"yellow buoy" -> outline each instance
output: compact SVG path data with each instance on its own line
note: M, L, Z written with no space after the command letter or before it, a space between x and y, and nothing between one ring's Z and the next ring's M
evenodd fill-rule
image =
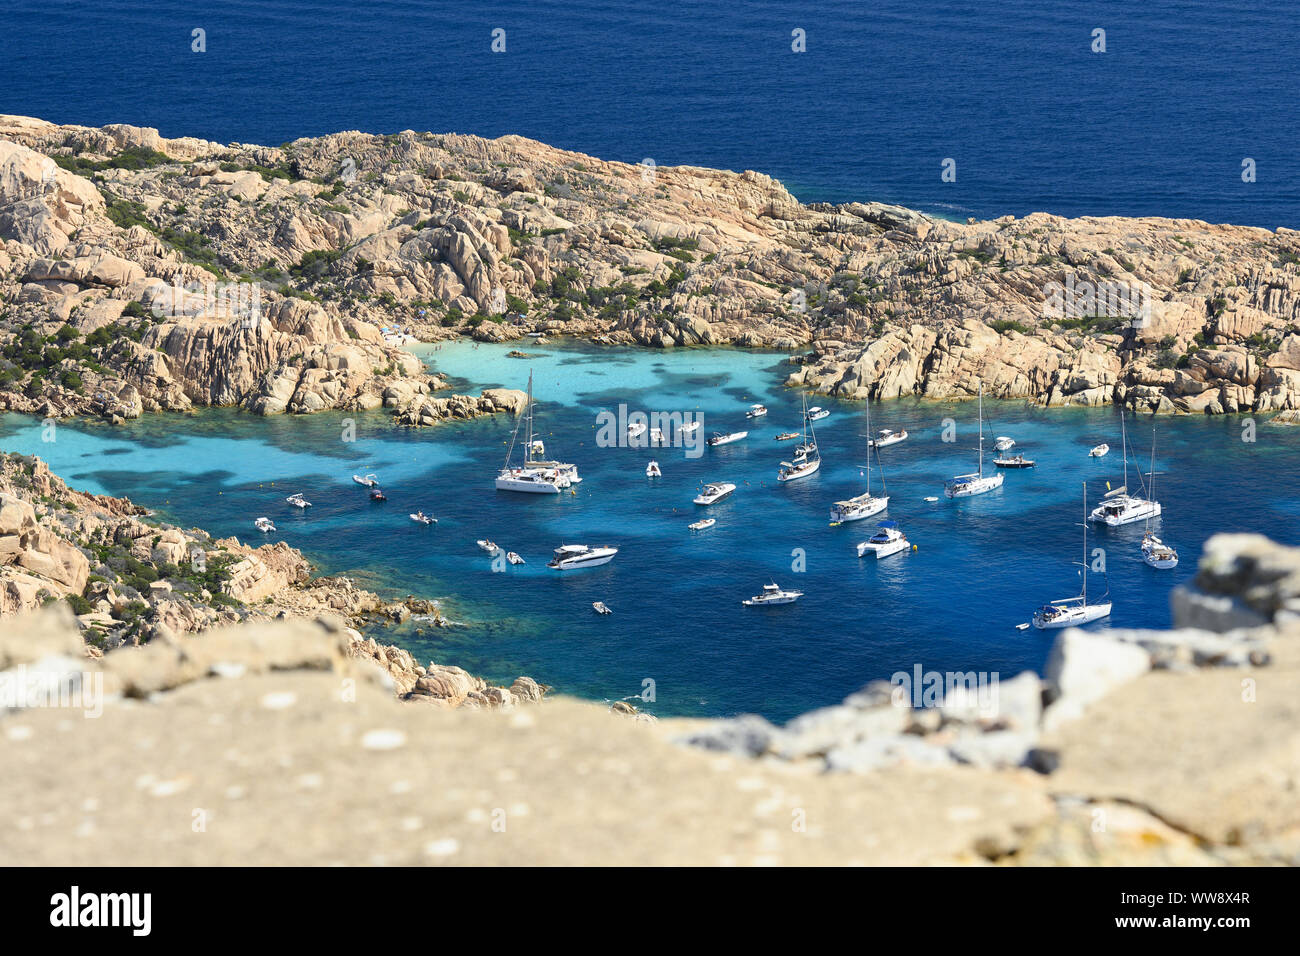
M918 546L915 544L913 544L912 549L915 553L918 549Z

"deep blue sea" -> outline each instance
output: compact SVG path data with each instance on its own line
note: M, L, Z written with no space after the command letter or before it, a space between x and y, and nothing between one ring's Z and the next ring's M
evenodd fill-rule
M462 388L523 387L534 369L538 429L550 453L579 464L584 479L573 496L516 495L492 487L515 423L502 415L419 430L395 429L384 411L359 416L356 442L344 442L344 413L261 418L228 410L154 416L119 427L73 422L58 425L55 442L43 442L39 423L13 415L0 419L0 449L38 454L77 488L130 497L174 522L257 543L253 518L272 516L282 538L305 552L324 572L347 573L387 594L439 597L459 628L404 627L388 634L420 655L504 681L525 673L564 692L602 700L633 696L655 681L654 713L714 715L753 711L779 720L840 699L869 680L912 668L996 671L1006 676L1044 665L1051 633L1015 630L1040 603L1078 593L1083 481L1091 501L1122 480L1119 417L1113 409L1042 410L1020 403L986 402L987 433L1012 436L1039 467L1008 474L1000 491L954 503L942 498L943 479L975 467L975 404L901 401L872 405L872 428L907 428L910 439L883 452L890 511L919 549L878 562L857 559L855 547L877 519L829 528L828 505L862 490L866 405L819 399L833 414L816 426L824 467L808 480L778 486L774 474L791 447L772 436L799 427L800 395L781 386L790 369L782 355L731 350L614 350L563 341L536 348L532 361L506 357L511 347L458 342L424 354ZM1255 442L1244 442L1244 417L1163 417L1155 421L1160 529L1183 557L1177 570L1155 571L1139 560L1142 525L1091 531L1088 546L1105 550L1108 575L1090 577L1091 594L1110 588L1115 613L1098 627L1167 626L1169 589L1193 575L1203 542L1212 532L1251 530L1300 546L1300 430L1259 424ZM744 441L688 458L684 450L597 447L597 414L604 409L699 413L705 433L745 429L744 410L757 400L772 410ZM553 547L569 542L610 543L623 549L606 567L561 575L544 567ZM793 606L755 609L739 603L771 579L807 594ZM739 485L732 498L707 510L691 504L700 484L714 479ZM529 562L498 573L474 541L486 536ZM1153 420L1129 421L1134 458L1149 469ZM373 505L351 475L375 471L390 499ZM694 534L686 526L706 512L719 519L714 529ZM436 527L416 526L406 516L419 508L440 518ZM296 490L314 503L304 514L283 503ZM1089 459L1087 449L1104 441L1115 449L1104 459ZM664 477L649 482L643 470L653 454ZM956 442L942 441L945 417L956 422ZM596 599L614 608L611 617L592 613Z
M164 135L271 144L345 129L518 134L610 159L758 170L779 177L801 200L896 202L957 218L1047 211L1067 215L1159 215L1266 226L1300 226L1300 110L1295 109L1299 31L1294 2L1224 0L924 2L892 0L606 2L602 0L365 0L98 0L6 0L0 7L0 110L70 123L155 125ZM206 53L191 52L193 30L206 30ZM941 163L956 160L956 182L941 182ZM1242 182L1242 161L1256 163L1256 182ZM505 53L490 51L496 29L505 30ZM803 30L807 52L792 52L794 30ZM1105 30L1106 52L1092 52L1096 29Z

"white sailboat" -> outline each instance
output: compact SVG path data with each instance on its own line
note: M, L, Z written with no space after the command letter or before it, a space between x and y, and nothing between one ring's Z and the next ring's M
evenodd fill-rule
M983 471L983 443L982 382L979 392L979 466L976 473L954 476L945 483L944 491L946 498L953 499L986 493L1002 486L1005 476L998 471L986 476Z
M1162 510L1159 502L1136 495L1130 495L1127 488L1128 470L1126 428L1123 407L1120 408L1123 444L1124 472L1124 484L1118 488L1110 490L1104 495L1101 503L1091 512L1089 519L1094 522L1104 523L1112 527L1116 527L1160 516ZM1139 470L1139 479L1142 484L1142 477Z
M1141 546L1143 560L1150 566L1157 569L1172 569L1178 565L1179 558L1176 550L1162 541L1152 529L1150 518L1148 518ZM1150 482L1150 492L1154 497L1155 471L1154 444L1155 440L1153 429L1151 470L1149 474Z
M533 377L530 370L525 415L517 421L505 462L495 481L495 487L499 490L527 493L558 494L578 479L576 466L566 463L535 460L540 443L533 436L533 404L532 391ZM524 460L520 466L512 466L511 462L520 427L526 419L527 425L527 435L524 447Z
M803 443L796 451L791 462L782 462L776 479L781 482L795 481L809 476L818 471L820 467L820 458L817 450L815 430L812 425L813 420L810 416L804 395L804 420ZM810 428L812 432L810 439L809 435Z
M865 492L850 499L834 502L830 510L830 522L832 526L847 522L864 519L880 513L888 506L889 498L886 493L878 497L871 494L871 462L873 442L869 440L867 445L866 478L866 488ZM870 402L868 401L866 410L867 424L867 436L871 435L870 422ZM883 468L881 468L881 479L882 492L885 490ZM877 466L881 467L879 457L877 453Z
M1094 604L1088 604L1087 589L1088 571L1087 524L1086 519L1083 523L1082 585L1081 593L1076 597L1054 601L1037 609L1032 618L1033 625L1040 630L1082 625L1110 615L1113 605L1108 599ZM1087 502L1086 481L1083 485L1083 508L1087 515Z

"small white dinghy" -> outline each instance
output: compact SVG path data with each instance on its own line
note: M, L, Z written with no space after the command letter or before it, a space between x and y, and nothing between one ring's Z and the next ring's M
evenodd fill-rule
M650 431L650 443L655 446L662 446L666 444L666 442L663 431L658 428L652 428Z
M751 404L750 408L746 413L746 417L752 419L762 417L768 415L768 409L761 404Z
M311 506L311 503L305 499L301 493L296 493L285 498L286 502L298 508L303 509Z
M354 482L367 487L374 487L378 485L377 477L372 473L363 476L353 475L352 479Z
M645 472L647 478L652 478L661 477L662 473L659 465L657 461L651 460L646 467Z
M829 417L830 411L819 406L813 406L806 411L806 420L810 422L820 420Z
M500 547L489 539L478 539L476 542L477 546L482 550L490 554L495 554L501 550Z
M267 517L262 516L256 519L254 524L257 529L263 533L267 533L277 531L274 523Z
M897 432L886 428L879 431L879 437L870 441L869 446L879 449L908 439L908 433L905 429Z
M995 441L994 448L997 451L1007 451L1016 445L1015 440L1007 436L998 436Z
M522 565L526 563L525 560L518 553L511 551L506 554L507 561L512 565Z
M1104 456L1108 453L1110 449L1108 444L1102 443L1092 448L1089 452L1089 457L1099 458Z
M409 518L413 521L425 525L437 524L437 519L429 515L425 515L421 510L415 513L409 514Z
M607 615L612 614L612 610L607 605L600 601L595 601L592 605L593 610L600 615Z
M633 423L628 426L627 435L629 442L634 442L647 432L648 426L642 422Z
M716 519L712 518L708 518L688 524L688 529L695 531L699 531L708 529L716 524Z

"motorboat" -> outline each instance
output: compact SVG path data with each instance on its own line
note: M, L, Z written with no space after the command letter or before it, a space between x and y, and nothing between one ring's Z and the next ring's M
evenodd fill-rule
M511 551L506 553L506 560L512 565L522 565L526 563L524 559L516 552Z
M693 500L696 505L711 505L733 493L736 489L736 485L729 482L715 482L704 485L700 493Z
M424 514L422 510L408 515L411 521L425 525L437 524L437 518Z
M259 517L254 522L255 527L262 533L267 533L277 531L274 523L267 517Z
M752 419L762 417L768 415L768 409L761 404L756 403L751 405L749 409L746 413L746 417Z
M1141 547L1143 559L1149 566L1159 569L1170 569L1176 567L1179 560L1177 550L1166 544L1155 534L1148 531L1144 536Z
M629 444L635 444L639 438L647 433L648 427L645 423L637 422L628 425L627 436Z
M612 610L607 605L600 601L595 601L592 605L593 610L598 614L603 615L607 615L612 614Z
M889 497L885 494L873 496L871 492L871 455L873 443L869 440L867 444L866 481L866 489L863 493L848 499L834 502L830 509L830 522L832 526L847 522L865 519L884 511L888 505ZM868 402L867 409L867 435L870 436L870 406ZM881 474L881 487L884 492L884 478L882 469ZM876 462L879 468L879 455Z
M310 507L311 503L305 499L301 493L296 493L286 497L285 501L295 507L302 509Z
M373 487L369 493L369 500L377 502L382 502L387 500L384 492L379 487Z
M802 437L800 432L784 432L774 436L774 440L779 441L786 441Z
M1108 453L1110 449L1108 444L1102 443L1092 448L1089 452L1089 457L1099 458L1104 456Z
M378 483L376 476L373 474L368 474L364 476L359 476L354 474L351 479L358 484L369 487L375 487Z
M782 462L776 479L784 483L808 477L820 469L820 458L817 448L815 431L812 427L813 418L811 412L807 407L805 395L804 402L804 426L801 445L796 447L792 462Z
M611 561L618 552L618 548L606 546L593 547L581 544L564 545L554 550L554 556L547 566L556 570L573 570L601 566Z
M534 436L534 404L532 394L533 376L530 370L525 414L516 422L505 461L495 481L495 487L499 490L527 493L556 494L580 481L576 466L570 463L540 459L545 453L545 444ZM513 452L519 438L519 429L527 422L527 433L523 445L524 453L522 465L512 466Z
M774 582L763 586L761 593L743 601L742 604L746 606L762 606L787 604L792 603L803 596L803 592L795 590L783 590Z
M666 440L663 431L659 428L650 428L650 444L654 446L662 446L666 444Z
M999 436L995 439L994 450L1002 452L1010 450L1016 443L1014 439L1006 436Z
M684 422L678 429L679 434L685 435L690 434L699 429L701 424L699 420Z
M1123 410L1121 406L1122 452L1124 460L1124 484L1117 488L1108 490L1099 504L1089 515L1089 520L1115 527L1159 517L1162 512L1160 503L1137 495L1130 495L1127 488L1128 474L1126 428ZM1143 476L1139 470L1138 475L1141 485Z
M819 406L815 406L806 410L805 414L806 420L810 422L824 419L830 415L830 411Z
M1037 461L1025 458L1023 454L1018 454L1014 456L999 456L994 458L994 466L1001 468L1028 468L1035 467Z
M659 464L653 460L647 464L645 471L647 478L661 477L662 473Z
M1075 597L1050 602L1035 610L1031 623L1040 630L1082 625L1111 615L1112 604L1108 599L1091 605L1088 601L1087 588L1089 565L1089 554L1087 544L1087 520L1083 524L1082 578L1081 593ZM1087 502L1086 481L1083 485L1083 510L1087 516Z
M707 441L708 445L714 447L731 443L742 440L748 436L748 431L742 431L727 434L719 433L714 433Z
M983 471L983 443L982 382L979 392L979 467L976 473L954 476L945 483L944 491L946 498L953 499L972 496L986 493L1002 486L1004 479L1003 473L997 472L986 476Z
M908 439L908 432L905 430L896 431L886 428L879 430L877 438L871 440L869 443L871 447L880 448L889 446Z
M691 523L688 527L690 530L697 531L708 529L716 524L716 519L712 518L707 518Z
M490 554L495 554L502 549L496 544L489 539L478 539L476 542L477 546L482 550Z
M884 521L877 524L878 529L868 540L858 543L857 552L860 558L873 553L876 559L881 559L909 549L911 545L906 536L899 530L896 521Z

